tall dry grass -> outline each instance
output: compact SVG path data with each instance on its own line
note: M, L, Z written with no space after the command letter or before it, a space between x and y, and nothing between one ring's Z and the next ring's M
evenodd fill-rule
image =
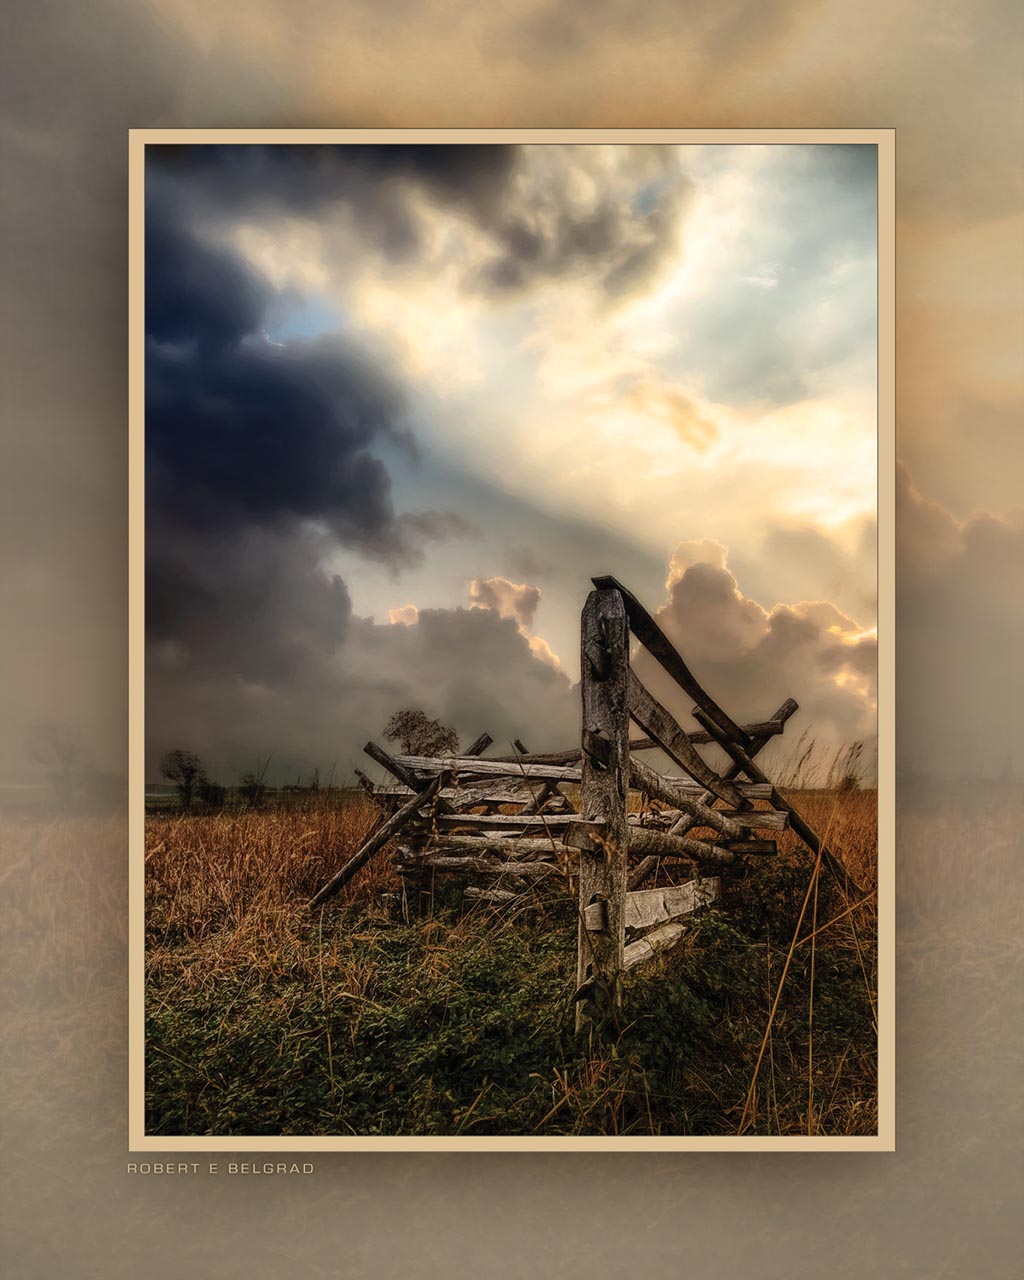
M388 1068L401 1076L408 1054L416 1084L405 1084L399 1124L422 1123L424 1132L868 1132L874 1122L874 1048L869 1031L877 972L874 901L877 829L874 792L817 789L791 795L865 889L865 901L849 902L823 879L812 884L813 859L790 831L780 837L780 852L731 888L722 917L696 921L677 958L631 983L640 1031L626 1029L621 1043L562 1050L575 953L574 905L568 885L551 886L508 908L442 906L441 885L436 912L408 927L397 925L385 902L400 887L384 849L324 912L310 913L307 900L363 842L381 816L362 794L289 808L204 815L154 814L146 820L147 973L152 1010L151 1046L156 1056L217 1060L232 1025L240 1037L258 1033L237 1023L239 1008L258 1009L279 1045L292 1044L304 1081L320 1076L326 1093L293 1105L318 1112L295 1117L299 1131L348 1131L339 1098L350 1097L367 1049L390 1039L389 1021L420 1009ZM814 974L815 956L823 953L846 970L842 998L868 1010L854 1047L835 1052L836 1028L828 1022L815 1050L813 1026L815 999L831 999L828 966ZM681 1025L713 1018L733 979L737 990L732 1029L717 1050L700 1045L667 1074L648 1059L662 1041L676 1054ZM472 1097L461 1097L461 1054L470 1087L495 990L499 993L509 1058L478 1078ZM210 1102L212 1065L175 1068L174 1088L185 1092L169 1119L156 1095L151 1100L155 1123L180 1125L200 1096ZM441 1038L451 1059L443 1070L421 1069L419 1036ZM493 1083L522 1051L534 1070L521 1069L521 1097ZM229 1104L221 1120L203 1104L197 1131L243 1123ZM279 1102L274 1073L292 1068L268 1067L259 1089L274 1108ZM691 878L686 864L665 864L662 881ZM197 1032L212 1019L221 1029L212 1047L188 1024ZM721 968L716 991L705 990L705 969ZM803 1015L795 1005L808 985L808 958L812 989ZM799 914L799 903L814 888L814 910ZM387 1096L383 1113L371 1122L388 1132ZM550 1060L529 1057L542 1039ZM438 1120L452 1096L450 1121Z
M335 799L298 809L283 807L257 811L226 811L204 815L149 815L146 819L146 873L147 933L152 945L180 941L201 942L217 931L237 937L254 931L265 936L287 926L310 896L365 840L380 816L376 807L364 796L353 794L340 804ZM378 859L365 869L358 881L360 893L373 898L391 879L388 859Z

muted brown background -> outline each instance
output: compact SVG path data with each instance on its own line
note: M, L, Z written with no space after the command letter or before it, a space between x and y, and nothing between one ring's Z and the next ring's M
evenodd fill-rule
M65 723L85 742L77 811L3 801L0 830L4 862L4 1257L16 1277L364 1275L594 1275L630 1268L714 1277L1004 1276L1019 1250L1021 990L1016 891L1022 813L1005 799L1020 752L1019 685L997 668L1002 696L958 700L959 731L980 742L995 711L1008 785L981 784L929 764L948 672L1014 650L1013 558L972 597L978 628L951 639L942 622L959 607L950 585L899 597L900 699L897 1154L491 1155L358 1155L317 1158L313 1178L132 1178L126 1174L126 829L124 821L126 690L127 131L129 127L419 125L895 126L898 131L900 450L924 495L958 516L1020 504L1020 186L1020 20L1011 4L713 4L524 3L471 11L448 0L393 5L260 2L228 10L197 1L51 3L13 8L3 81L4 281L3 673L0 772L20 779L35 727Z

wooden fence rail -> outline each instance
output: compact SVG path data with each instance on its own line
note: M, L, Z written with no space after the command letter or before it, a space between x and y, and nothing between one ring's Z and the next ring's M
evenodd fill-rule
M721 898L723 876L732 876L747 857L769 857L777 850L773 835L790 828L850 894L863 895L844 866L754 759L784 729L799 707L788 698L769 720L740 725L708 695L659 626L634 596L612 577L598 577L581 616L580 747L535 755L517 738L512 755L485 757L493 739L486 732L458 756L392 754L371 741L364 750L394 781L380 785L358 770L359 781L383 811L381 824L311 900L320 907L386 846L400 840L394 862L413 905L437 875L456 875L468 881L467 896L496 904L513 903L547 880L576 886L577 909L576 1023L613 1021L622 1000L622 975L631 968L664 953L686 936L681 918ZM630 664L630 637L637 639L694 703L691 715L701 728L687 731L641 681ZM664 863L693 865L698 877L681 885L640 888ZM682 770L682 776L665 775L639 759L637 753L659 749ZM715 769L696 748L709 745L722 749L729 764ZM631 723L646 736L630 739Z

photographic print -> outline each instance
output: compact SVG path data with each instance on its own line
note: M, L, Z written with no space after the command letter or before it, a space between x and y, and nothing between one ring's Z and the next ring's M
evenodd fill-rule
M892 704L891 134L448 134L134 134L132 191L132 1149L399 1147L891 1148Z

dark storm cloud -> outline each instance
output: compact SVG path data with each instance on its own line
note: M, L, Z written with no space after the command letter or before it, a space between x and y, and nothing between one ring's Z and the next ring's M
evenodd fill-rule
M554 279L575 271L596 273L601 288L611 299L630 293L651 279L674 243L671 236L681 203L674 196L659 203L657 210L639 219L626 202L605 198L594 211L578 217L565 209L553 209L549 218L532 226L519 219L526 214L516 214L494 228L500 247L500 252L481 267L470 283L493 295L521 292L542 279Z
M228 782L273 751L272 776L284 780L336 761L347 774L363 746L399 708L418 705L473 738L484 728L501 740L520 735L540 748L563 746L576 738L576 704L568 677L535 657L523 628L533 619L540 591L497 577L485 581L488 608L423 610L415 626L382 626L353 617L346 585L326 567L333 551L342 546L397 568L414 560L427 540L467 534L474 527L464 516L445 510L395 511L388 472L373 450L380 445L410 449L403 389L381 364L349 339L275 344L263 331L278 296L241 256L199 232L204 201L168 169L148 181L147 267L147 771L155 778L162 753L177 746L199 751L210 771Z
M419 223L408 197L414 191L424 192L430 200L458 209L485 227L497 218L502 194L519 152L515 145L436 145L399 144L162 146L150 149L147 165L187 187L191 197L215 216L235 217L250 212L283 212L304 217L318 217L339 203L353 212L365 241L396 261L414 257L421 248Z
M673 247L679 218L692 189L668 148L636 146L623 153L625 185L615 190L599 177L593 198L580 204L570 200L571 152L565 152L566 164L544 169L540 180L530 172L546 148L525 148L515 144L463 145L347 145L163 146L150 149L149 170L187 196L202 217L231 224L244 216L290 215L322 223L334 207L343 207L353 219L363 245L394 262L408 262L427 252L422 231L422 203L439 205L483 231L491 243L481 259L465 264L464 285L469 291L501 296L526 291L541 281L573 274L587 274L611 300L648 283Z
M300 618L269 624L260 616L257 591L250 596L244 584L231 598L241 597L243 613L236 624L212 637L212 648L203 642L204 665L197 665L176 641L151 644L147 685L147 777L155 779L162 753L178 745L199 751L211 774L228 783L272 752L271 779L288 781L317 767L347 782L355 765L369 767L360 750L368 738L378 738L392 713L416 707L456 729L464 744L486 729L501 744L520 736L536 751L569 746L578 736L578 701L568 678L534 657L515 620L485 608L423 610L414 625L382 625L350 616L343 588L316 568L315 559L298 556L294 543L282 543L274 552L268 534L252 551L270 555L270 573L279 576L283 603L298 571L303 612ZM232 663L229 646L247 649L250 621L265 631L286 665L280 670L257 669L248 655ZM209 660L212 653L223 657L219 665Z
M295 678L311 663L320 664L336 651L346 635L352 607L343 581L322 569L323 539L307 531L279 531L250 526L222 532L215 539L178 530L157 530L147 562L147 637L152 671L166 679L187 666L191 676L278 685Z
M680 166L678 155L671 148L635 145L620 151L618 167L610 174L588 167L587 146L559 149L565 163L548 167L540 150L527 154L531 162L521 166L521 181L513 185L489 227L498 249L470 276L470 286L498 297L527 290L539 283L571 275L586 278L611 301L629 295L651 282L677 245L682 217L694 190ZM590 198L574 197L570 187L580 177L594 188Z
M283 346L269 342L261 330L270 297L269 289L236 256L203 244L192 232L153 204L148 211L146 262L147 318L146 405L147 463L151 502L165 521L173 510L176 524L188 520L214 528L237 523L269 524L298 520L318 521L341 543L394 563L416 558L417 546L394 512L389 477L383 463L368 450L384 438L410 446L410 438L402 421L404 398L400 388L369 355L336 339Z
M358 659L361 678L370 682L375 671L387 672L395 683L390 694L402 704L422 707L458 729L465 741L486 730L500 743L521 736L533 750L557 749L578 737L578 702L568 677L534 657L515 617L503 617L496 608L422 610L415 626L375 626L360 623L353 627L352 656Z
M468 532L469 522L448 511L395 512L387 467L371 450L381 444L415 452L405 422L405 392L378 360L346 338L282 344L270 342L263 329L275 293L239 256L204 240L192 226L193 203L159 179L150 184L146 233L147 665L147 745L151 777L163 752L178 746L201 751L210 767L232 774L253 765L254 742L281 753L279 767L290 770L337 753L339 725L362 687L340 659L351 630L351 604L344 582L323 566L341 546L396 568L421 559L423 543ZM375 733L395 705L382 690L364 716Z
M451 201L485 209L498 197L514 167L519 150L517 144L395 144L354 143L347 145L325 144L168 144L149 147L147 163L169 176L190 182L196 191L219 204L240 207L281 205L306 212L323 204L364 196L369 186L407 178Z

